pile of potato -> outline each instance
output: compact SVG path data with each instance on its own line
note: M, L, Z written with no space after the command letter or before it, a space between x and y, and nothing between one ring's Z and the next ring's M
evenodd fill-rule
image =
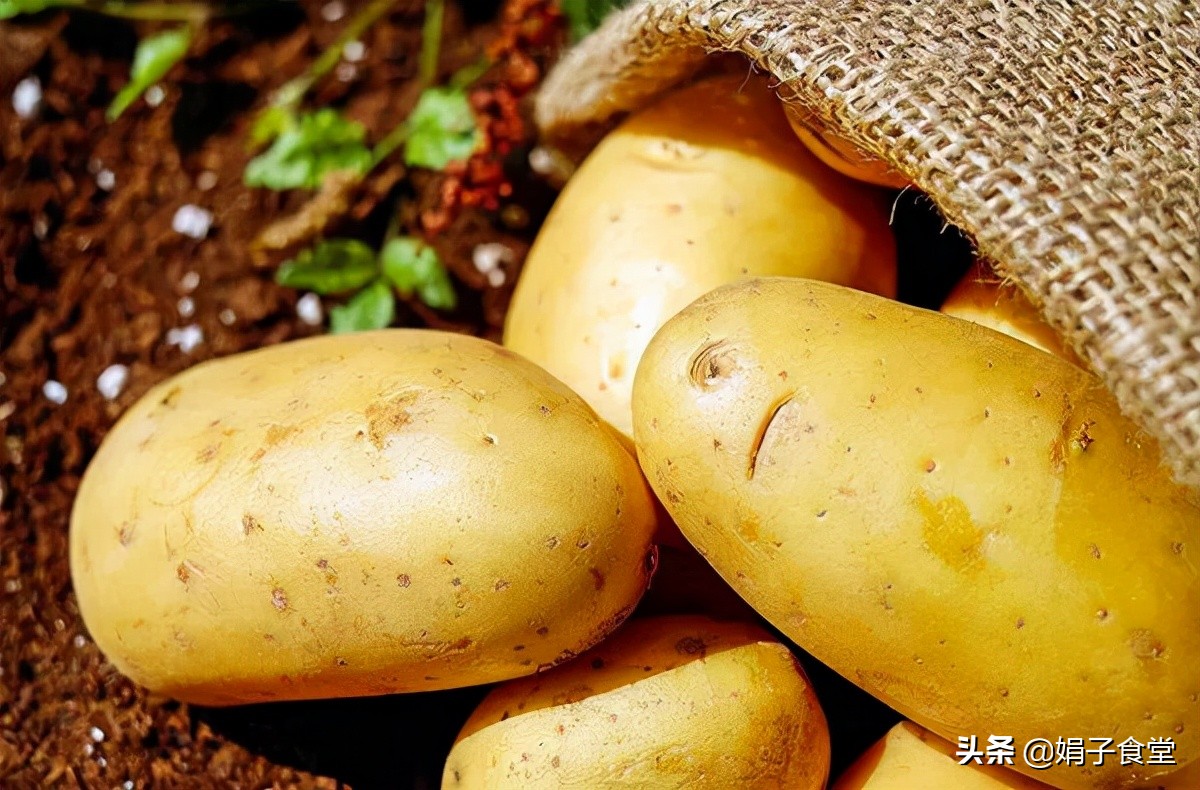
M296 341L201 364L156 387L127 412L103 443L80 486L71 524L71 569L81 612L95 640L116 668L152 690L203 705L386 694L499 683L465 724L445 766L443 788L757 787L824 788L830 779L830 730L812 687L788 646L763 629L758 615L804 650L907 717L835 784L835 788L1194 788L1200 785L1200 587L1195 556L1200 496L1172 482L1151 439L1138 430L1016 291L975 270L939 314L895 302L896 270L886 191L898 178L786 115L767 86L739 75L705 78L633 116L599 145L566 187L531 252L512 304L503 344L430 330L397 329ZM692 615L646 616L636 608L656 576L661 550L683 557L694 548L747 605ZM1019 747L1032 738L1174 738L1174 765L1024 766ZM1014 736L1013 766L959 765L957 737Z

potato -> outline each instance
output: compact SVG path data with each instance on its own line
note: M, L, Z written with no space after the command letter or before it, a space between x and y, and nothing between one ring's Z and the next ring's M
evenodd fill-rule
M956 746L909 722L901 722L862 756L840 777L833 790L956 790L1039 790L1049 787L1000 765L977 764L973 761L963 765L956 753ZM1021 757L1019 751L1013 758L1014 765ZM979 750L985 750L987 740Z
M511 682L493 691L469 719L449 756L443 777L443 789L535 788L782 788L800 790L823 788L829 773L830 745L825 719L805 675L787 648L756 626L692 616L676 616L633 621L591 652L544 675Z
M211 705L452 688L522 676L570 658L608 634L627 616L647 586L654 519L651 496L631 454L583 401L544 371L498 345L470 337L426 330L387 330L303 340L203 363L155 387L130 409L105 439L82 481L71 517L71 569L82 617L98 645L117 668L140 684L182 700Z
M1039 312L1019 288L1010 283L1006 284L983 262L977 262L947 298L941 309L943 313L979 324L1021 340L1035 347L1076 364L1082 365L1076 354L1066 345L1056 331L1043 320Z
M849 284L888 295L896 293L895 252L884 195L832 172L795 141L778 101L762 79L739 73L704 80L670 95L631 118L605 138L581 166L558 199L532 247L515 290L504 333L504 344L546 368L582 395L602 417L627 434L631 432L630 394L634 373L646 344L666 319L709 290L746 274L803 276Z
M1155 442L1122 416L1111 395L1086 371L982 326L838 286L796 279L769 278L723 287L697 301L663 327L641 361L634 388L635 442L644 471L684 534L743 598L806 651L919 724L945 737L1011 735L1022 744L1034 737L1174 738L1181 767L1200 755L1200 586L1195 555L1200 528L1200 495L1173 483ZM1111 761L1103 767L1058 765L1036 778L1061 787L1128 787L1140 776L1160 783L1172 766L1119 766Z
M818 127L814 120L792 105L785 105L786 114L795 134L812 153L824 163L843 175L868 184L895 189L901 189L911 184L907 178L889 167L886 163L868 156L839 136Z

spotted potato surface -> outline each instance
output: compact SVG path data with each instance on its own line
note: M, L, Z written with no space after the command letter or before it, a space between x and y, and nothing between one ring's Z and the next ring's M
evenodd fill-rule
M1098 380L1080 368L985 327L837 286L776 277L727 286L700 299L664 326L643 357L634 388L635 441L644 471L684 534L752 606L814 656L921 725L943 736L1005 734L1023 743L1035 737L1174 738L1180 769L1200 756L1200 581L1196 556L1200 543L1200 503L1196 492L1174 484L1154 442L1126 419ZM1035 776L1060 788L1105 788L1169 782L1173 766L1121 766L1111 760L1103 767L1058 765Z
M459 687L529 674L580 653L617 627L647 586L654 519L651 495L630 452L584 402L544 371L500 346L470 337L426 330L389 330L297 341L203 363L155 387L128 411L106 438L84 476L72 514L69 559L81 613L97 644L117 668L144 686L186 701L218 705L270 700L365 695Z

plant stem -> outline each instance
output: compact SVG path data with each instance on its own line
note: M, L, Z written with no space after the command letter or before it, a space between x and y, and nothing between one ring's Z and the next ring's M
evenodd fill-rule
M315 83L327 74L340 62L344 48L349 43L358 39L372 24L380 19L396 4L397 0L373 0L350 20L332 44L313 61L305 72L281 86L276 93L272 103L278 106L295 106Z
M425 0L425 14L422 31L422 42L419 66L419 75L421 83L425 86L429 86L435 83L437 76L444 17L444 0Z
M406 142L411 132L411 127L407 119L393 128L388 134L377 143L373 150L373 162L372 167L376 166L388 157L397 149Z
M98 13L113 17L149 21L172 21L201 23L213 17L230 16L247 13L270 4L270 0L242 0L226 3L186 2L140 2L136 0L60 0L60 6Z

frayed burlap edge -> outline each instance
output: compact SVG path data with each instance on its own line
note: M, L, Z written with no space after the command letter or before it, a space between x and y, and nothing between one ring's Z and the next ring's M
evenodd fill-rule
M1158 440L1177 480L1200 489L1200 12L1186 0L1115 0L1087 4L1068 0L873 0L653 0L629 6L569 53L547 77L536 104L536 121L548 139L583 139L696 73L716 53L739 53L778 81L780 96L905 175L973 238L980 254L1029 295L1044 316L1111 389L1125 414Z

